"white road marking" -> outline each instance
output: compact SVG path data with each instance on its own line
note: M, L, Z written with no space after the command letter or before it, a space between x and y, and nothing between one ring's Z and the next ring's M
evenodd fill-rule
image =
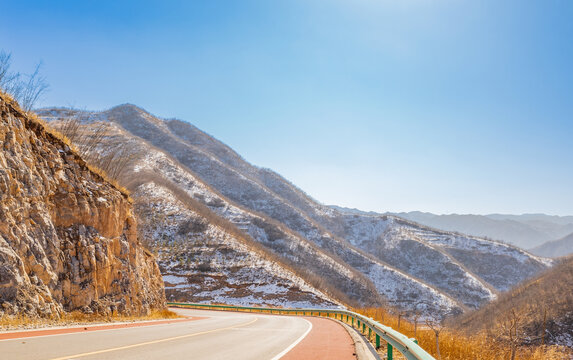
M308 334L312 329L312 323L305 319L302 320L306 321L309 325L309 328L307 329L303 335L296 340L291 345L271 359L272 360L278 360L281 358L291 350L303 340Z
M38 338L51 337L71 335L83 335L97 331L98 332L105 332L122 330L131 329L135 329L148 326L154 326L171 325L179 322L183 323L184 321L179 320L171 323L155 324L143 325L139 326L119 327L113 327L116 325L131 324L135 324L138 322L127 323L123 323L114 324L116 323L106 324L104 323L100 324L85 326L64 327L48 328L39 328L31 331L56 330L79 329L87 327L87 330L81 331L68 332L42 335L38 335L23 337L16 338L0 339L0 342L4 342L19 340L25 341L34 339ZM100 329L94 330L89 328L99 327L101 326L108 326L114 328L108 329ZM28 332L31 330L18 330L17 332ZM193 317L189 317L190 320Z
M63 357L54 358L51 360L74 360L72 359L93 355L112 352L121 350L130 349L142 346L166 342L174 340L182 339L215 332L236 328L249 325L253 323L259 319L256 318L246 323L236 325L224 328L221 328L183 335L140 343L112 348L95 351L72 355L63 356Z

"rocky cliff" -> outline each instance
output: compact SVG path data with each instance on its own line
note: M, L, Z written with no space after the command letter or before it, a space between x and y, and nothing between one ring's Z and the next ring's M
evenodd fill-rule
M16 103L0 93L0 315L17 313L29 316L56 316L64 311L79 310L103 314L118 313L138 315L166 306L161 274L153 256L142 247L137 237L137 230L129 198L87 165L63 140L49 131L38 121L22 112Z

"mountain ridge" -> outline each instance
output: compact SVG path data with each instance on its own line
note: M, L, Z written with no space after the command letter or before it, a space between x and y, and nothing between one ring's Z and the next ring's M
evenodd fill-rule
M560 257L567 256L573 253L573 233L569 235L557 240L549 241L538 246L529 250L538 256L553 257Z
M573 232L573 216L558 216L539 214L506 215L502 214L475 215L471 214L452 214L438 215L431 213L414 211L406 213L388 213L415 221L435 228L486 237L513 244L526 249L533 248L545 242L561 238Z
M311 245L330 258L359 273L366 288L376 287L376 292L395 305L411 308L431 308L435 311L449 311L455 308L475 307L496 297L497 291L503 291L522 279L550 265L550 261L540 259L515 248L483 239L435 231L429 228L388 215L349 215L321 204L273 171L253 166L226 145L188 123L178 120L162 120L137 107L125 106L90 114L94 119L118 128L127 141L143 141L159 150L156 154L149 147L144 150L147 156L132 168L165 173L170 181L221 216L240 224L242 230L279 256L297 261L289 247L291 242ZM507 280L495 272L502 269L496 262L488 264L486 253L516 267L503 270L508 272ZM51 108L42 110L42 115L56 121L66 111ZM412 259L424 260L424 267ZM355 297L363 303L369 298ZM201 189L192 184L205 184ZM399 304L405 300L411 302L407 305ZM493 265L493 270L487 270L488 265ZM235 209L232 204L240 204ZM315 264L303 264L307 267Z

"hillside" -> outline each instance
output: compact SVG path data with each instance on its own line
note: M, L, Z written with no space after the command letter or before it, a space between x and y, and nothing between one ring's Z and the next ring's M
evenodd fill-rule
M538 344L543 341L547 344L558 344L573 347L573 285L573 257L569 257L551 269L517 287L481 309L462 316L454 321L458 328L472 334L482 330L486 330L494 335L503 336L503 327L508 323L516 320L519 339L522 343L531 343Z
M335 306L336 301L308 283L286 264L236 230L232 223L226 222L210 212L210 210L179 191L167 181L162 181L154 176L140 179L141 184L135 187L136 208L142 225L143 236L151 240L150 246L157 252L169 300L184 301L239 304L244 305L261 305L298 307Z
M0 315L57 317L65 311L80 310L84 312L108 315L115 313L138 315L165 307L165 297L159 269L152 254L142 247L137 237L137 226L128 196L91 169L65 142L49 131L34 117L26 114L7 96L0 94L0 304Z
M367 288L359 274L338 265L337 261L328 257L294 234L286 234L294 241L286 247L277 241L272 245L282 253L291 253L290 257L278 257L268 248L253 240L250 235L239 229L243 217L258 224L257 231L267 231L275 236L287 233L278 226L227 202L219 195L199 180L187 169L181 166L169 156L113 124L108 123L98 148L94 152L100 154L113 153L119 143L126 144L124 150L132 156L124 175L124 182L132 191L141 236L156 254L164 277L167 297L172 301L231 302L237 304L297 306L311 307L322 306L337 306L332 294L337 292L336 287L322 280L321 273L335 280L337 286L358 297L366 297L376 300L375 291ZM91 131L98 124L88 121L87 129ZM341 292L335 298L347 301ZM225 217L218 215L220 211L225 211ZM325 294L319 288L327 291L330 295Z
M541 256L550 257L558 257L565 256L569 255L573 253L573 233L561 239L547 242L543 244L531 249L531 253Z
M439 215L415 211L406 213L393 213L391 214L404 218L432 227L449 231L454 231L499 240L526 249L534 248L546 242L561 238L573 232L573 216L552 216L541 214L507 215L497 214L483 215L457 214Z
M519 249L489 240L436 230L394 216L361 214L348 214L320 204L273 171L252 166L230 148L186 122L160 119L133 105L122 105L103 112L80 112L68 109L43 109L41 115L61 128L62 118L78 115L86 128L107 124L103 145L94 152L104 153L118 143L129 145L131 154L140 154L127 167L125 179L162 177L151 181L153 186L133 183L129 185L140 208L144 210L154 185L168 184L169 191L187 199L190 211L196 212L198 202L209 215L203 217L224 219L225 227L242 243L249 242L286 269L290 269L318 291L343 302L361 305L374 305L386 302L400 308L425 312L457 312L476 307L495 298L497 293L504 290L548 267L552 262L531 255ZM172 235L158 236L161 228L141 227L152 236L153 249L173 251ZM165 275L174 276L173 268L168 256L159 255ZM212 239L207 228L198 228L197 236ZM194 242L183 232L180 243L188 244ZM197 288L187 292L188 296L203 290ZM157 246L164 237L167 247ZM213 255L220 256L221 252L214 250ZM189 270L180 268L178 274ZM190 268L194 262L189 260Z

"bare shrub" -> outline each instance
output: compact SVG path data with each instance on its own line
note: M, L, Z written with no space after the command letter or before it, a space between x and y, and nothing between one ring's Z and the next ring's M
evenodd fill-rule
M208 222L201 218L189 218L179 226L177 234L182 235L192 233L200 233L205 232L208 228Z
M425 321L426 325L431 329L434 334L435 337L436 349L438 360L441 360L439 337L443 329L443 325L441 321L436 318L427 318ZM399 322L400 324L400 319Z
M11 63L11 54L0 50L0 89L13 96L25 112L31 111L38 99L47 91L49 87L45 78L41 75L40 71L42 64L41 62L37 64L34 71L28 75L10 71Z
M64 118L57 126L60 132L65 136L76 146L81 157L104 172L110 178L120 182L126 171L128 165L138 160L143 155L138 152L134 152L132 147L122 139L118 137L115 138L109 135L109 128L110 124L103 122L91 123L91 119L89 114L78 112L77 114ZM89 125L84 125L84 123L90 123Z
M526 336L524 325L525 325L525 319L527 315L525 311L516 309L514 308L507 314L501 318L497 324L496 333L499 339L508 343L511 349L511 354L510 359L514 360L518 346L522 343Z
M492 336L499 337L500 326L509 319L516 316L515 312L528 314L522 320L520 328L525 334L522 338L522 342L529 344L551 343L555 334L563 331L559 324L568 323L567 318L573 308L573 256L565 259L559 264L541 274L537 277L520 285L508 292L500 295L498 299L476 311L457 317L453 326L469 334L487 330Z
M416 328L415 323L403 319L400 332L411 338L417 330L417 339L421 347L437 359L441 356L443 360L475 360L510 359L512 349L509 343L505 341L496 341L486 332L473 333L469 336L441 322L436 324L436 319L429 319L430 324L439 332L437 337L434 329L426 323L426 326ZM550 346L540 346L519 344L516 348L515 359L526 360L561 360L570 359L573 354L573 350L567 347L554 345ZM397 328L398 316L390 312L388 308L362 308L353 310L372 318L390 327Z

